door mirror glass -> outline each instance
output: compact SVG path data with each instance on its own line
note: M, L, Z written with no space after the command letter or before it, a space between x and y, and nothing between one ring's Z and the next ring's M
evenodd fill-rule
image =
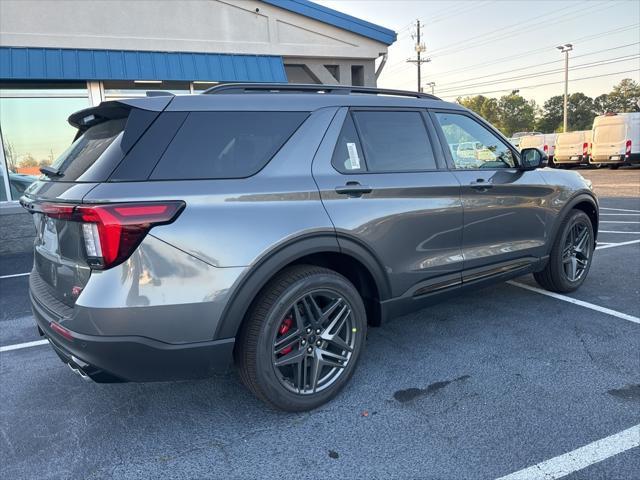
M522 169L527 170L532 170L538 168L542 168L547 166L548 158L546 154L542 151L537 148L526 148L521 151L521 155Z

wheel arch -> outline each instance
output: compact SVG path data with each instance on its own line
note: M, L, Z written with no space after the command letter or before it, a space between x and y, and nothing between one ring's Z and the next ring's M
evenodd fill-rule
M236 336L247 314L261 291L274 276L287 267L299 264L310 264L329 268L345 276L355 285L363 298L370 325L379 325L381 321L380 301L390 298L390 289L383 269L373 254L357 242L348 240L338 242L334 231L295 239L277 247L265 255L249 268L247 274L241 280L221 316L214 338L228 338Z
M577 195L567 202L555 219L551 234L549 238L548 253L550 252L557 234L562 223L571 210L576 209L583 211L590 218L594 232L594 241L597 240L598 227L599 221L599 210L597 200L590 194L586 193L582 193Z

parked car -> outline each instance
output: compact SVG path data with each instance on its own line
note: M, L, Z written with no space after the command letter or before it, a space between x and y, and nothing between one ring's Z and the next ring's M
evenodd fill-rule
M25 191L33 182L37 180L37 176L35 176L9 172L9 183L11 191L12 198L16 199L20 198Z
M554 161L557 166L568 166L589 165L589 156L592 138L592 130L578 131L557 134L556 141L556 145L554 153Z
M588 182L575 172L544 169L546 157L539 149L516 150L501 133L469 110L427 94L342 86L233 84L213 87L201 95L142 98L107 102L71 115L69 122L80 130L78 139L25 193L20 202L33 216L37 230L34 268L30 277L30 297L38 329L74 372L100 382L170 380L201 377L226 368L234 359L242 380L255 395L271 405L289 411L309 410L329 401L348 382L365 347L367 329L392 317L429 305L432 301L532 272L541 286L556 292L571 292L583 283L590 269L598 227L598 204ZM457 145L470 140L480 145L479 165L468 165L456 155Z
M593 141L590 163L598 165L606 165L613 169L626 164L640 164L640 112L632 112L630 113L611 113L595 117L593 125Z
M522 150L528 148L537 148L542 150L549 158L549 162L553 163L554 159L556 142L556 134L537 134L523 136L520 141L519 148Z

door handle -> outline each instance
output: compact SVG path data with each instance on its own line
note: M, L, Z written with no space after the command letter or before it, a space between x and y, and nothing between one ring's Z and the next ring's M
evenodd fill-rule
M488 182L483 178L479 178L474 181L470 183L470 187L481 191L484 191L493 187L492 183Z
M347 195L351 197L359 197L364 194L372 192L372 188L368 186L362 185L358 182L352 181L347 183L343 186L339 186L335 188L336 193L343 195Z

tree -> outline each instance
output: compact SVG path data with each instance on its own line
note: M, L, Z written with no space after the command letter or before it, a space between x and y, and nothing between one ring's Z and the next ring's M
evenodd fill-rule
M608 97L611 102L615 112L627 112L640 111L638 104L640 100L640 85L631 79L622 79L618 85L614 86Z
M594 99L594 112L598 115L602 115L606 113L615 111L615 106L613 101L608 94L602 94Z
M553 132L563 125L563 96L559 95L549 98L543 105L542 114L538 119L536 123L535 129L544 132Z
M37 167L38 163L36 159L29 153L27 153L19 163L20 167Z
M7 141L5 143L4 150L6 162L7 169L11 172L16 172L17 162L17 155L15 151L15 148L12 143Z
M511 94L501 97L498 102L499 118L498 125L505 135L510 136L515 132L520 131L530 131L534 126L535 121L536 105L533 101L528 102L522 96L515 94Z
M590 130L593 124L593 120L596 115L594 107L593 99L578 91L577 93L571 94L568 99L568 123L569 131L584 130Z
M498 103L495 98L489 98L482 95L478 95L472 97L458 98L456 102L473 111L484 118L491 123L497 126L499 119L499 112Z

